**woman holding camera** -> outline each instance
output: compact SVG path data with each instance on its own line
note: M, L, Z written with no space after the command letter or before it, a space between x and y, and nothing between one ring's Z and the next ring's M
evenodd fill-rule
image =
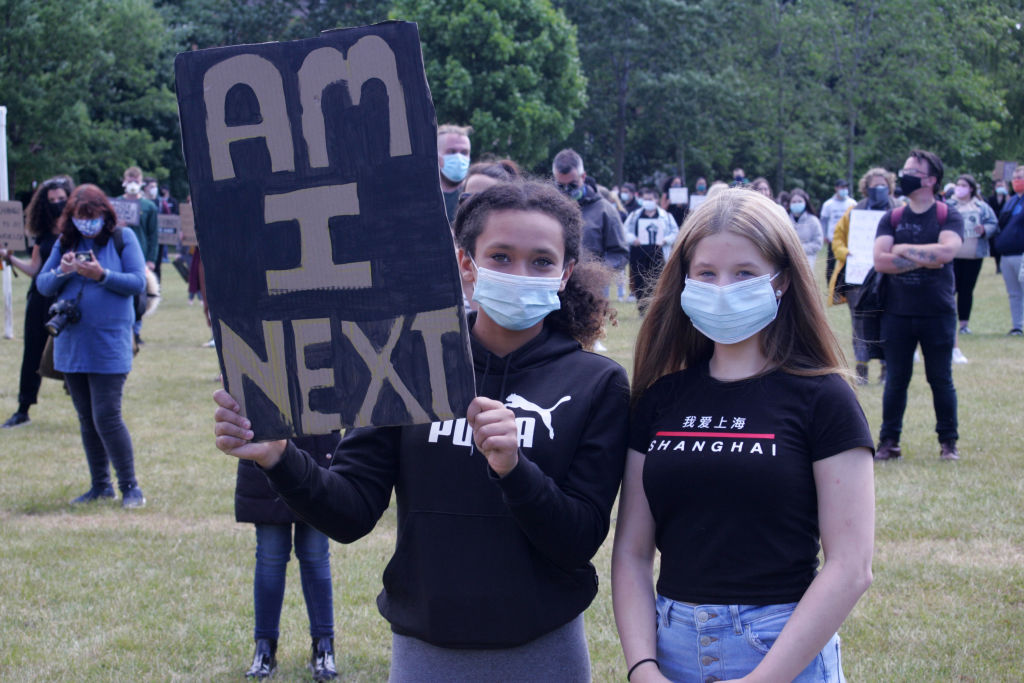
M111 461L117 474L124 509L140 507L146 502L135 478L132 442L121 414L122 390L132 362L133 297L145 288L145 261L134 232L116 228L116 215L104 192L95 185L87 184L75 189L59 222L61 236L36 281L41 295L58 297L46 326L54 339L54 367L65 373L67 386L79 417L81 433L91 476L91 488L71 503L75 504L115 497L109 471Z
M25 313L23 357L20 378L17 410L1 427L12 428L29 422L29 408L36 403L41 382L38 370L47 338L44 324L48 318L48 312L53 300L40 294L36 288L35 278L46 261L59 235L58 220L62 213L73 188L70 177L61 175L45 180L35 192L26 210L26 232L34 240L29 260L14 256L13 249L0 249L0 258L32 278L27 297Z

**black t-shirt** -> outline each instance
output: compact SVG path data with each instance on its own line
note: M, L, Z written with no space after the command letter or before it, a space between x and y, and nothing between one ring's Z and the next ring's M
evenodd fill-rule
M941 269L919 268L905 273L888 275L885 292L884 311L895 315L921 317L956 315L955 290L953 264L949 261ZM939 226L936 204L923 213L914 213L909 206L904 207L900 222L895 232L890 222L892 211L888 212L880 219L875 237L890 236L894 237L894 244L932 244L938 242L940 232L946 230L954 232L963 238L963 218L954 207L949 207L947 218L944 225Z
M49 231L47 231L34 237L34 246L39 246L40 256L40 264L46 264L51 252L60 236ZM30 290L35 291L35 277L33 277L30 286Z
M872 448L873 442L865 417L851 387L839 376L801 377L779 370L758 377L734 382L720 382L710 377L707 364L662 377L643 394L634 412L629 447L645 454L643 485L655 523L655 540L662 557L657 593L678 601L708 604L774 604L798 601L816 574L819 541L816 491L812 463L857 447Z

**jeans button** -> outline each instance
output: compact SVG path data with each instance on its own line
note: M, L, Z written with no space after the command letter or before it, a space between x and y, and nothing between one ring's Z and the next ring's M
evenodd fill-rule
M708 618L708 613L704 611L697 612L697 618L698 622L703 623L707 622Z
M700 640L700 645L703 646L707 646L711 644L713 642L711 637L707 636L703 636Z
M710 656L705 656L700 660L705 667L718 660L718 658Z

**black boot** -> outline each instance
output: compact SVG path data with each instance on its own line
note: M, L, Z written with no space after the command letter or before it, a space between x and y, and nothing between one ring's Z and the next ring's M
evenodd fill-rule
M257 639L255 642L255 650L252 665L245 675L248 678L260 679L260 680L272 677L277 670L276 655L277 641L272 639Z
M861 362L857 362L856 367L856 383L859 385L866 385L868 382L868 367L867 363Z
M311 652L311 659L308 665L315 681L324 681L334 679L337 675L334 657L333 640L327 637L313 638Z

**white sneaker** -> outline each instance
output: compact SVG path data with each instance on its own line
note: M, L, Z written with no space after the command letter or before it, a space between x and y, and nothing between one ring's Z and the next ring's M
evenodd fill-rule
M594 352L605 352L609 349L599 340L595 342L594 347Z
M210 340L202 345L203 348L213 348L216 346L215 339L211 338Z
M954 347L952 353L952 362L955 364L965 364L969 362L966 356L964 355L959 347Z

